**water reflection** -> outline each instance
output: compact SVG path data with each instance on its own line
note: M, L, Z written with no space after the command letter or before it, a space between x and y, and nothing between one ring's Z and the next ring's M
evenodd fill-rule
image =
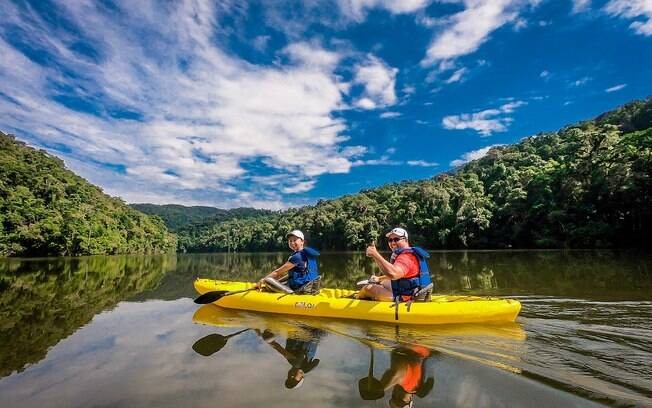
M359 395L362 400L370 401L384 399L390 407L411 407L417 399L426 398L434 388L434 371L426 364L436 355L446 355L495 368L499 368L512 372L519 372L517 368L508 365L504 360L514 362L522 353L521 346L526 337L520 325L514 323L495 325L447 325L412 327L408 328L384 324L303 318L299 320L281 315L254 313L221 308L214 305L204 305L195 312L193 319L194 323L235 330L226 336L211 334L196 341L192 347L199 354L209 356L224 346L229 338L251 330L255 332L260 342L268 345L283 357L290 365L284 387L291 389L300 386L308 373L316 368L321 361L316 357L318 345L321 339L328 335L352 340L369 348L370 354L368 374L357 381ZM388 354L389 364L379 379L374 376L374 351L381 351ZM280 337L286 337L285 346L280 345Z
M124 256L39 259L35 260L19 259L0 260L0 356L0 377L22 370L27 364L39 361L45 356L47 350L88 322L99 312L113 307L121 300L155 287L165 274L175 269L177 258L173 255L163 256Z
M239 393L230 403L235 406L283 405L289 395L309 404L302 392L321 393L321 406L388 405L395 387L383 388L384 397L366 403L360 394L359 381L368 378L372 347L375 363L370 377L379 381L408 352L404 350L393 357L394 350L421 345L432 353L426 360L426 380L437 373L436 386L421 400L416 392L412 397L416 406L528 405L535 393L545 405L590 405L583 397L616 405L652 405L652 255L611 251L541 252L435 252L430 262L439 292L517 296L524 306L517 323L497 326L462 325L427 328L357 322L306 320L294 321L286 317L222 312L205 327L191 324L191 315L195 313L193 281L197 276L252 281L287 257L284 253L252 254L204 254L161 256L62 258L28 260L0 258L0 377L1 406L71 406L94 405L177 406L185 399L196 398L191 405L214 406L214 402ZM361 254L324 254L320 259L326 287L350 288L373 272L370 262ZM319 361L306 375L300 390L289 390L283 385L293 364L262 338L271 332L277 345L288 351L294 338L306 342L317 336L315 353L296 351L298 367ZM240 378L255 378L258 390L251 394ZM274 378L256 378L257 370L274 372ZM241 364L253 356L259 365ZM198 347L197 353L190 347L209 335ZM234 376L222 376L227 367ZM199 308L196 317L206 312Z
M292 389L300 387L305 379L305 375L317 367L320 361L319 359L315 358L319 341L322 334L318 329L310 329L309 337L305 338L298 336L291 336L287 338L285 348L276 341L276 337L271 330L265 329L264 331L256 330L256 332L263 341L268 344L284 358L290 365L284 385L287 389Z
M391 389L391 395L388 402L390 407L397 408L413 407L415 397L424 398L431 392L434 386L434 376L428 376L428 369L426 363L433 352L424 346L408 345L394 348L391 352L390 365L379 380L373 376L374 366L374 350L370 346L370 363L368 376L359 380L358 387L360 395L363 400L377 400L383 398L386 391Z

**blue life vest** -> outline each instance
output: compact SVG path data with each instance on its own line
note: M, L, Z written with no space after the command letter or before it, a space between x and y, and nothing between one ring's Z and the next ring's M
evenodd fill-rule
M288 286L295 291L308 282L316 280L319 276L319 271L317 257L321 254L316 250L309 247L305 247L300 251L296 251L292 256L299 253L303 261L303 266L296 266L289 271Z
M394 298L405 296L412 297L419 289L428 285L432 282L426 260L430 255L423 249L419 247L411 247L407 248L400 248L393 251L390 261L393 265L397 256L405 252L414 254L417 258L419 263L419 273L417 276L410 278L403 278L391 281L392 290Z

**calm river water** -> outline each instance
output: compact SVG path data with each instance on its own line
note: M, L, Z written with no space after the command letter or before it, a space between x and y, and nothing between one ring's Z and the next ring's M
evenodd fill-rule
M277 407L403 407L399 401L412 399L413 407L541 407L652 406L652 254L608 251L470 252L434 252L430 262L438 293L477 294L518 298L524 306L516 324L409 327L350 321L309 320L273 315L237 312L193 304L195 276L252 281L282 263L288 254L211 254L34 259L0 259L0 406L5 407ZM352 287L373 272L371 262L359 253L331 253L320 258L324 287Z

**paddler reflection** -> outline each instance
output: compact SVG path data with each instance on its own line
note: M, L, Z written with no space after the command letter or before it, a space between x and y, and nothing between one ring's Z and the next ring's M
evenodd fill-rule
M274 333L269 330L259 331L261 330L254 330L264 341L285 358L290 365L285 382L286 388L291 389L300 387L303 383L306 374L313 370L319 364L320 360L315 357L319 340L322 336L322 332L316 329L311 328L306 330L307 333L294 337L288 336L285 347L283 347L276 341Z
M410 345L397 347L392 350L390 360L390 366L379 380L373 377L373 349L371 349L371 355L369 375L358 382L360 395L364 400L376 400L384 397L385 391L391 389L391 396L389 400L389 406L393 408L403 408L412 407L414 403L414 395L423 398L431 392L434 386L434 377L428 377L426 363L431 355L431 350L421 346Z

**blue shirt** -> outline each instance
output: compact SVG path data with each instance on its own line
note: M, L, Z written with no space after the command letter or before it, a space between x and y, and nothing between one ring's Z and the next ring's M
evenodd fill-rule
M305 269L307 265L300 251L296 251L288 258L288 262L289 262L296 266L290 270L295 271L300 273L304 272Z

